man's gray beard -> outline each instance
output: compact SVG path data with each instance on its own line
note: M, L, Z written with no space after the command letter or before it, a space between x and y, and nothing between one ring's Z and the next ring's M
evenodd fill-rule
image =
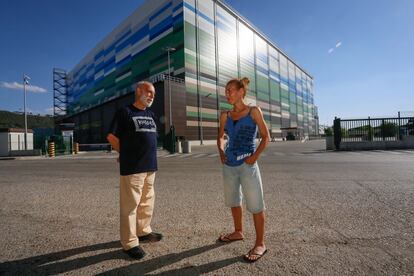
M148 104L147 97L144 95L142 95L141 98L141 100L146 107L151 107L151 106L153 103L153 101L152 101L149 103Z

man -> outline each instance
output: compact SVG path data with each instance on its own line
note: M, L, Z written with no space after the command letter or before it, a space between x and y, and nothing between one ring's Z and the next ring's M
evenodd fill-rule
M157 165L156 153L157 141L157 128L155 122L155 116L153 112L147 109L152 105L155 95L155 89L152 83L143 81L138 83L135 90L135 102L121 109L116 113L111 125L107 139L115 150L119 152L120 174L120 237L122 246L125 252L131 257L139 260L145 256L145 252L139 245L139 241L148 241L153 242L160 241L163 237L160 233L153 233L150 225L153 213L154 201L154 191L153 187Z

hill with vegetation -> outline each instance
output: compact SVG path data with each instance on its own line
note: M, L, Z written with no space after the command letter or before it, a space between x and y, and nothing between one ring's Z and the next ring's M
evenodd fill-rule
M0 111L0 128L24 128L24 114L20 112ZM53 116L49 115L39 115L27 114L27 119L28 129L41 128L54 128L54 121Z

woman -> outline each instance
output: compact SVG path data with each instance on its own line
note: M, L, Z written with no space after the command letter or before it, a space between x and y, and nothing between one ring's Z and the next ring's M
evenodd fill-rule
M251 107L245 104L244 100L248 87L249 81L247 77L240 80L236 79L231 80L227 83L225 92L228 103L234 106L231 111L222 112L220 118L220 125L217 143L223 168L224 192L225 202L226 206L231 207L232 214L234 222L234 232L223 235L218 238L222 242L230 242L244 239L242 220L242 190L246 201L247 210L253 214L254 223L256 232L256 241L254 246L244 257L245 261L254 262L261 258L267 251L264 241L264 225L265 221L263 193L260 171L256 161L266 146L269 141L269 133L263 118L263 115L259 107ZM255 141L258 128L261 136L261 141L256 150ZM224 150L225 143L224 138L225 134L229 139Z

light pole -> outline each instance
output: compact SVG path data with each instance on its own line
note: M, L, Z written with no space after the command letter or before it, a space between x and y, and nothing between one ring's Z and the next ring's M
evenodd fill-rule
M199 94L200 100L200 144L203 145L203 127L202 110L202 98L201 93ZM213 94L209 93L205 96L203 97L207 98L211 95Z
M30 77L24 74L23 76L23 80L24 96L24 114L25 132L24 136L25 138L25 150L27 150L27 121L26 104L26 84L29 84Z
M164 51L167 51L168 61L168 81L169 99L169 120L170 130L172 126L172 117L171 94L171 87L170 78L171 80L170 71L170 52L174 52L176 49L168 46L164 48Z

